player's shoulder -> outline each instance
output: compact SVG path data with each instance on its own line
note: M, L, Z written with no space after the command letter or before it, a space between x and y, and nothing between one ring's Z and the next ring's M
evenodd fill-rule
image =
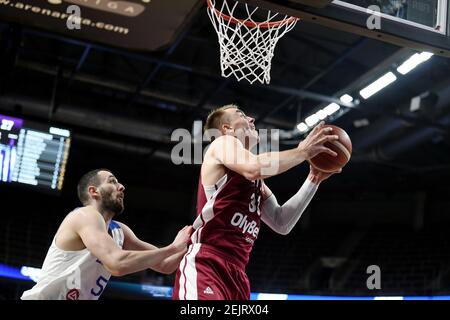
M218 137L211 143L213 144L226 143L230 143L228 142L235 143L240 141L234 136L230 135L229 135L222 135Z
M100 221L104 221L103 218L100 213L94 207L90 206L83 206L85 207L80 207L75 209L67 215L68 220L69 220L82 223L85 222L92 222L93 220Z
M86 214L95 215L100 214L93 206L89 205L81 207L79 207L75 208L70 214Z
M58 234L66 232L74 232L79 229L88 224L92 224L93 221L99 221L100 223L101 217L100 213L96 214L91 208L83 207L77 207L68 213L65 217L60 226L58 230Z
M242 145L241 141L235 137L230 135L223 135L221 136L216 138L210 145L210 150L214 151L221 150L238 145Z
M222 165L220 160L225 152L226 154L227 146L234 142L231 139L235 138L227 135L223 135L214 139L210 145L207 148L206 152L204 153L204 157L203 161L202 168L214 168L218 165ZM202 173L203 171L205 169L202 169Z

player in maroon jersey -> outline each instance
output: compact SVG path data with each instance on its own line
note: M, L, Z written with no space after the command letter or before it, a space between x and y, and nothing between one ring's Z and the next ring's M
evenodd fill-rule
M254 119L247 116L235 105L228 105L213 111L209 116L205 125L205 130L215 129L219 136L211 144L204 157L199 182L197 200L197 217L193 225L194 230L188 250L181 262L176 277L173 294L173 298L183 300L248 300L250 296L250 286L245 270L253 244L258 236L261 220L276 232L286 234L290 232L311 200L321 182L333 174L325 174L310 167L310 173L299 191L281 207L269 188L264 184L263 179L280 174L322 152L336 156L335 152L325 147L323 143L339 139L337 135L333 135L331 128L324 128L323 122L316 126L305 139L295 149L279 152L272 152L256 155L248 151L259 142L259 137L254 125Z

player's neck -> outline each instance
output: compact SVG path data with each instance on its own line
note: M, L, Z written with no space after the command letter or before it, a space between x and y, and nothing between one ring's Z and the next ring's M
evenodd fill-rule
M93 204L92 204L97 211L102 215L107 225L109 224L109 223L115 215L116 214L108 210L105 210L101 204L99 203L95 203Z
M243 139L239 137L235 136L235 138L236 138L241 142L243 146L246 150L250 151L255 145L251 145L250 141L248 141L250 140L245 138Z
M253 152L258 143L251 143L248 141L247 141L243 142L243 144L244 148L250 152Z

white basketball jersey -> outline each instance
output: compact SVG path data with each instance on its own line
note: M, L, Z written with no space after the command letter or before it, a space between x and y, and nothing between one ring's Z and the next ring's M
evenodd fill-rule
M111 275L103 266L101 262L86 249L77 251L65 251L58 248L55 243L54 238L43 264L41 275L36 285L31 289L24 292L21 298L23 300L97 300L105 288L108 281ZM117 245L122 248L124 240L124 234L118 223L111 221L109 225L109 231Z

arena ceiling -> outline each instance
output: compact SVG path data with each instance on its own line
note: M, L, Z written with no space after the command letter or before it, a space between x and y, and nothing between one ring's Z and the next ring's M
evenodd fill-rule
M202 120L213 107L234 102L256 119L257 128L281 128L281 149L296 146L303 136L295 127L306 117L348 92L357 99L361 84L372 81L383 71L396 66L413 54L411 50L302 21L279 42L273 62L270 85L249 84L220 76L218 39L206 13L205 6L201 6L173 43L161 50L149 53L131 51L83 41L19 24L4 22L0 24L2 56L0 110L5 113L19 114L32 119L60 124L73 130L74 140L80 143L160 160L162 167L171 168L170 152L174 144L169 138L175 129L184 128L191 132L194 120ZM347 171L352 178L372 174L376 178L382 172L428 177L448 173L450 166L450 95L449 60L443 57L435 56L380 93L366 101L359 96L359 102L348 107L342 106L340 113L328 120L346 129L354 143L353 159ZM427 92L427 97L419 110L410 112L411 99ZM149 32L143 32L142 37L150 36Z

